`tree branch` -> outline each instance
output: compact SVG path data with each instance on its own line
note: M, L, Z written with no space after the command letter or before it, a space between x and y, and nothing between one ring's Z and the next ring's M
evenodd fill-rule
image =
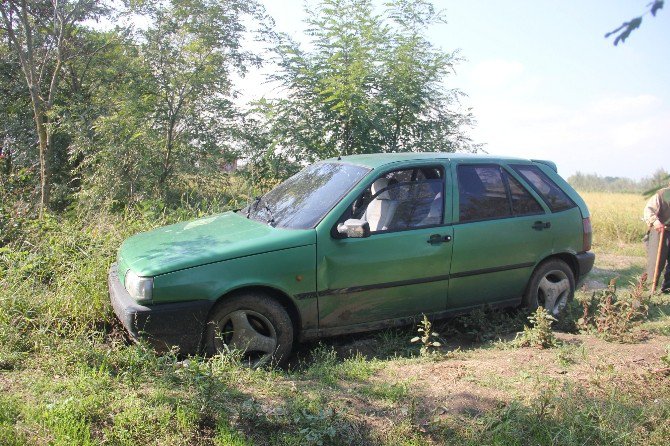
M609 38L611 36L618 33L613 42L616 47L620 43L624 43L626 40L634 30L639 28L642 22L644 16L651 13L655 17L658 10L662 9L664 5L664 0L654 0L648 5L649 9L645 13L626 22L625 22L617 28L605 34L605 38Z

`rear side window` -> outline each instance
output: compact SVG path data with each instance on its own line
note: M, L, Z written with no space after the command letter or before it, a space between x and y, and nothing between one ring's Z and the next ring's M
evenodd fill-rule
M514 215L519 216L543 214L544 210L538 202L517 180L506 173L505 175L508 181L510 189L512 203L512 207Z
M552 211L557 212L571 208L577 205L565 194L565 192L557 185L543 172L537 166L529 165L517 165L512 166L535 190L544 200Z
M511 217L512 212L500 166L490 166L460 165L458 169L459 201L459 221L463 222Z

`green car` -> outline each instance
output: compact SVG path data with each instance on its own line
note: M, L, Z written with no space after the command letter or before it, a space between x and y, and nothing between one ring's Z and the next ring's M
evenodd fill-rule
M182 354L213 354L230 349L240 350L251 365L286 361L294 342L413 323L422 313L433 319L453 316L484 305L503 307L524 305L532 309L542 306L557 316L574 294L575 287L592 268L595 255L590 251L592 234L588 210L583 200L557 173L554 162L446 153L404 153L348 156L314 163L241 210L163 227L131 237L123 243L109 272L109 289L114 311L134 339L145 338L160 349L177 346Z

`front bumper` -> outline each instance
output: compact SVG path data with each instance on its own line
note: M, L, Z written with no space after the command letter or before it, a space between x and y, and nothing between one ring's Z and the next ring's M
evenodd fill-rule
M145 339L151 343L158 351L166 351L176 346L180 354L196 354L200 352L200 346L207 318L212 302L206 300L148 305L138 304L129 294L119 279L116 262L109 270L108 281L110 299L115 313L127 331L134 340Z
M594 264L595 258L595 254L590 251L585 252L576 254L576 257L578 265L578 276L576 281L578 286L583 280L586 276L591 270Z

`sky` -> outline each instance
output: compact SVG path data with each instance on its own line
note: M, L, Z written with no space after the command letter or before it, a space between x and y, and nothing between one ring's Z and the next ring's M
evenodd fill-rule
M654 17L645 16L641 27L632 33L626 42L615 47L612 38L605 39L604 34L645 11L650 0L505 0L435 0L433 4L444 12L447 23L433 26L428 33L430 42L448 52L458 51L463 60L456 67L456 73L445 79L445 88L456 88L468 95L461 100L461 108L471 108L478 124L466 132L490 154L552 160L557 163L560 173L566 178L578 171L606 176L620 176L638 179L650 175L660 167L670 171L670 14L670 3ZM302 0L261 0L276 23L277 29L290 35L298 41L305 41L302 21L305 16ZM271 86L258 83L259 74L251 73L241 87L253 85L256 94L272 96Z

